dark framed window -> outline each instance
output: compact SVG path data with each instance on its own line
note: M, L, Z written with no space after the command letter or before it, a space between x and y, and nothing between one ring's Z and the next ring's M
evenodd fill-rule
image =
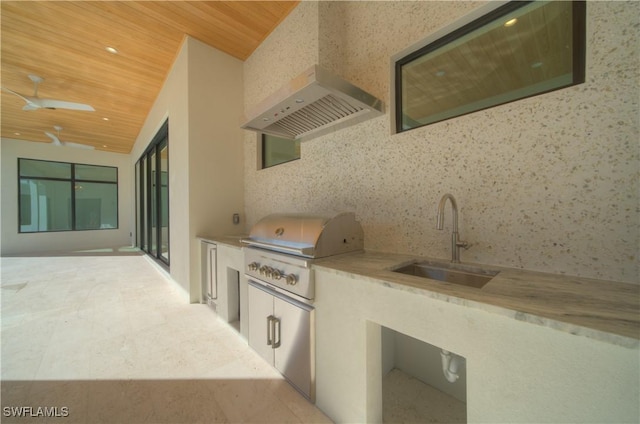
M585 79L586 23L586 5L584 1L513 1L499 6L490 3L487 8L492 10L475 19L467 17L443 31L428 38L423 46L401 55L395 62L395 132L401 132L506 103L583 83Z
M300 140L291 140L265 134L260 134L261 148L261 169L270 167L295 160L300 159Z
M118 229L118 168L114 167L18 158L19 202L18 200L19 217L18 228L20 233Z

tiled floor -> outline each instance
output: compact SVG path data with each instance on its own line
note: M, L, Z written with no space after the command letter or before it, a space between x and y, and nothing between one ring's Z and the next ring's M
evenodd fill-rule
M292 388L277 372L254 353L232 328L220 321L208 306L186 304L174 285L143 256L74 256L2 258L0 271L1 329L2 422L127 423L202 423L231 422L324 423L330 420ZM38 417L29 418L9 416L19 411ZM69 416L46 419L41 415L56 414Z

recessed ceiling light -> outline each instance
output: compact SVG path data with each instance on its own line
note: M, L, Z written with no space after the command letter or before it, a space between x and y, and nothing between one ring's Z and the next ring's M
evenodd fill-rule
M106 117L101 118L105 121L109 121L109 119L110 118Z
M434 74L438 77L441 77L445 75L446 73L445 71L439 70L441 71L438 71Z
M19 132L14 132L14 135L18 136L22 134Z
M106 145L102 145L103 148L107 148L109 146Z
M516 24L517 22L517 18L514 18L509 20L503 25L506 27L510 27Z
M115 48L110 46L106 46L108 47L105 47L105 50L109 52L109 53L116 54L118 53L118 50Z
M531 66L531 68L539 68L543 66L543 62L539 62L541 61L537 62L534 62Z

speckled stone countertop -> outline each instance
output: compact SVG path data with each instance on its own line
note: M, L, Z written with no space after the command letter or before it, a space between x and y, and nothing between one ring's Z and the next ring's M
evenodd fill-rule
M599 280L483 265L463 263L463 266L479 267L500 272L482 288L468 287L394 272L391 270L416 261L447 262L445 260L382 252L362 252L313 260L314 268L408 292L511 317L515 319L614 344L632 348L640 347L640 285ZM228 236L197 236L201 240L239 248L246 246L239 241L244 235Z
M201 235L196 237L201 240L206 242L217 243L223 244L232 247L241 248L247 245L240 242L241 238L247 237L247 235L235 235L215 236Z
M430 297L457 304L481 309L511 317L517 320L536 324L622 346L636 348L640 345L640 285L597 280L490 266L482 267L500 272L482 288L469 287L398 273L390 271L404 264L431 259L412 256L379 252L368 252L343 255L315 260L313 265L316 269L362 280L392 288ZM439 262L446 261L432 259Z

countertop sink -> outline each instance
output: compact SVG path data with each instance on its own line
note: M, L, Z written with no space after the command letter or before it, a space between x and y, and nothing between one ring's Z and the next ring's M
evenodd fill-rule
M487 270L480 268L458 264L444 264L429 262L416 262L403 265L391 270L394 272L460 285L477 288L481 288L499 273L499 271Z

